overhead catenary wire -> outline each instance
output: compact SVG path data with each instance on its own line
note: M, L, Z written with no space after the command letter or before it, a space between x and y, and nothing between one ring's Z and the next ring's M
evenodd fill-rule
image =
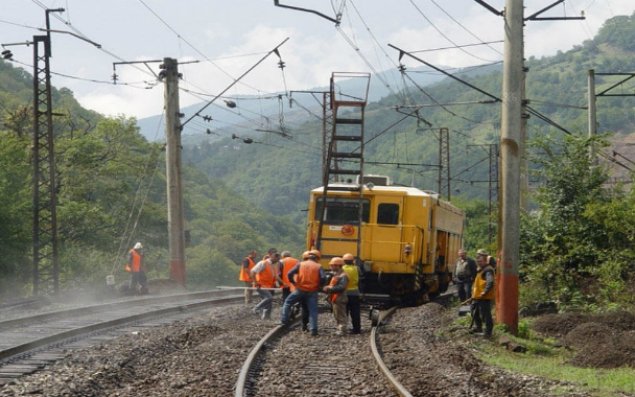
M206 55L192 44L180 34L169 24L155 11L142 0L137 0L150 12L165 26L172 32L176 35L178 39L184 42L197 53L204 58L220 71L228 77L233 80L237 83L240 78L236 79L235 77L225 70L219 66ZM255 87L243 83L243 85L252 89L257 90Z
M450 38L427 17L419 7L415 4L414 0L409 0L410 2L417 11L430 25L432 27L444 38L453 45L459 50L470 56L480 60L490 62L494 62L492 61L473 54L467 51L456 43Z
M353 0L349 0L350 4L365 28L372 40L384 55L384 56L395 68L399 66L394 62L388 53L385 49L385 46L380 43L376 36L373 32L368 24L362 16L360 11L358 9ZM390 86L387 82L381 81L388 85L388 89L393 93L394 93ZM402 87L402 92L405 87ZM399 93L400 91L396 92Z
M287 37L279 44L275 48L268 52L263 57L240 76L236 79L228 86L215 97L209 101L198 111L196 113L181 124L181 128L187 124L192 119L197 116L217 99L220 97L232 87L236 84L246 75L259 65L261 63L270 55L290 39Z
M147 162L144 167L144 172L138 175L137 182L137 186L125 226L120 239L119 246L116 252L110 274L114 274L116 269L120 262L120 258L125 254L127 247L130 247L133 240L134 233L136 232L143 209L152 187L152 183L158 171L161 160L156 152L151 152Z
M454 22L462 28L469 34L480 42L478 45L486 45L495 52L502 56L503 54L498 50L490 45L490 44L503 42L504 41L488 42L484 41L461 23L457 20L434 0L427 0L434 4L438 8ZM464 46L458 46L459 48Z

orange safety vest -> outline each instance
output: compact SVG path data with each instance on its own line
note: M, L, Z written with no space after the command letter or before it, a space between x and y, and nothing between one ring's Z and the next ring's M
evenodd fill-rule
M139 272L141 271L142 263L143 256L138 252L134 249L131 249L129 252L131 256L131 262L130 264L132 272Z
M290 257L286 257L281 259L282 263L283 263L282 272L282 277L283 285L288 288L293 288L293 284L291 282L288 277L288 273L291 269L297 265L298 261L297 259Z
M345 286L344 291L336 292L331 292L329 295L328 299L331 303L335 303L339 296L346 291L347 288ZM334 286L338 284L340 279L344 275L347 273L343 273L337 276L333 276L330 281L329 286ZM348 281L347 284L348 286Z
M299 266L299 270L295 277L295 284L296 288L302 291L307 292L315 292L319 290L320 284L320 274L321 264L309 260L301 262Z
M486 269L494 270L491 266L487 265L478 271L474 280L472 288L472 298L475 300L494 300L496 292L495 284L482 298L481 295L485 289L486 283L486 279L484 273Z
M241 264L241 269L239 275L239 280L242 281L248 282L252 282L252 280L250 274L251 269L255 266L255 261L249 256L245 258L249 261L249 265L247 269Z
M267 288L274 288L276 280L275 271L272 264L270 260L266 260L263 267L262 271L256 274L256 280L258 284L262 287Z

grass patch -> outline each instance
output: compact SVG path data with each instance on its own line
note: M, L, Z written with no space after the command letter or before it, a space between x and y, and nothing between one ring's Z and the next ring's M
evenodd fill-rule
M631 368L608 369L582 368L572 366L566 363L570 353L563 349L558 349L535 340L515 340L528 348L528 353L513 353L496 344L478 341L478 358L489 364L515 372L571 383L577 388L581 388L598 397L613 397L621 393L635 393L635 369ZM567 392L563 388L563 393Z

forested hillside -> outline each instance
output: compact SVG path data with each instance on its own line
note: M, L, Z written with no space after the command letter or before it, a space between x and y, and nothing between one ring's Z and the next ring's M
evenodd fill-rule
M106 118L80 107L68 89L53 90L53 112L67 116L55 117L54 126L57 178L60 280L62 288L93 288L105 285L105 276L114 273L118 282L129 277L122 272L124 255L135 241L142 241L146 249L150 278L168 278L165 162L162 145L148 142L140 135L134 119L120 118ZM300 227L282 219L268 214L239 197L220 180L206 176L192 167L184 167L185 188L186 228L189 232L189 244L186 250L189 285L193 287L235 282L238 268L236 264L251 249L266 250L270 245L298 250L302 240ZM32 169L30 151L32 144L32 80L30 75L6 62L0 61L0 201L4 204L0 209L0 298L29 294L31 287L32 265Z
M186 253L190 285L235 282L237 262L252 247L261 251L271 246L302 250L308 190L321 184L322 123L308 111L305 120L287 120L283 134L253 131L213 130L223 138L206 140L207 135L184 140L185 203L189 243ZM612 265L601 258L615 258L616 249L627 263L634 255L623 243L635 239L630 230L616 231L615 215L630 217L620 205L619 193L630 199L630 190L604 192L605 175L580 175L578 180L590 182L569 187L556 171L568 169L570 159L582 169L591 169L580 154L588 143L574 141L568 153L564 138L586 137L587 69L607 73L634 70L635 16L610 19L595 38L557 56L528 60L527 97L533 110L528 122L529 154L533 189L553 188L548 194L530 196L532 205L540 215L572 213L572 218L527 218L523 265L538 261L549 264L549 274L557 274L556 269L576 263L586 276L591 263L608 272ZM63 287L74 287L89 282L99 286L111 271L121 278L123 256L130 244L141 240L147 248L150 278L168 277L164 157L161 144L148 142L140 133L133 118L106 118L81 108L67 89L54 90L54 112L69 115L55 119L57 170L59 176L58 209ZM458 77L483 90L487 95L449 78L433 85L396 93L366 106L366 173L388 174L398 183L437 191L439 128L448 128L450 135L450 170L453 201L465 208L469 218L466 248L497 248L488 238L488 221L496 218L488 212L488 149L499 141L500 97L500 64L458 73ZM30 163L32 87L30 74L0 60L0 162L0 199L4 204L0 211L0 290L7 294L9 285L25 295L30 289L31 243L31 167ZM635 130L632 99L625 97L598 98L599 132L615 134L610 139L620 140ZM582 221L579 231L555 245L553 235L562 236L576 231L563 225ZM598 75L597 92L616 82ZM525 279L541 285L545 280L528 272ZM581 246L570 245L585 240L584 250L590 254L577 258ZM563 155L559 169L544 168ZM561 252L553 261L540 255L546 252ZM576 283L561 282L563 290L570 290ZM614 245L597 245L611 236ZM576 187L574 194L559 190ZM633 269L625 265L625 275Z
M613 186L609 178L616 168L613 164L602 162L600 167L592 167L588 156L589 144L603 146L602 139L587 142L587 81L589 68L601 73L629 72L635 70L635 59L632 44L635 37L635 15L610 19L594 39L554 56L527 60L526 96L530 107L527 123L527 156L530 172L529 211L523 214L521 256L522 304L529 304L551 300L560 305L594 310L633 303L633 282L635 275L635 252L629 242L635 240L633 229L623 224L635 224L630 204L633 200L632 184ZM366 173L388 174L398 183L436 191L439 155L438 130L444 127L450 130L451 199L466 210L468 216L466 246L470 250L483 246L496 251L495 238L488 239L488 226L496 224L496 214L488 214L489 148L500 140L501 65L490 65L485 68L458 73L458 77L479 88L480 92L449 78L437 84L410 90L407 95L393 95L366 106ZM224 131L227 138L216 143L206 143L204 138L185 148L185 158L208 176L221 178L244 198L276 215L290 215L302 224L309 189L321 185L321 153L322 125L308 114L306 124L286 126L287 137L257 132L231 140L232 131ZM600 97L597 101L598 132L613 143L628 140L635 129L632 98L626 97ZM597 75L596 93L615 84L620 78ZM620 87L620 93L629 93L633 85Z
M457 76L491 95L486 95L449 78L430 86L411 89L407 95L392 95L368 106L366 113L366 173L389 174L398 183L437 190L438 132L443 126L450 130L450 156L452 196L488 199L488 145L498 143L500 132L500 103L492 100L501 96L501 65L490 65L461 73ZM285 138L272 134L253 132L254 144L248 145L239 140L231 140L232 130L225 131L226 140L208 145L204 138L186 147L185 157L208 175L221 178L244 197L275 214L287 214L291 211L301 221L308 189L321 184L320 159L322 127L320 122L307 112L306 124L285 127L290 136ZM631 40L635 35L635 17L620 16L609 20L594 39L582 43L569 51L541 59L529 58L526 63L529 70L526 85L529 104L536 114L529 116L527 129L529 142L548 133L557 136L587 134L587 77L589 68L603 73L635 70L635 58ZM597 115L600 133L616 133L615 139L620 140L635 130L632 99L627 97L600 97L597 104ZM598 76L596 82L598 93L618 81L614 78ZM539 116L552 121L566 132L544 121ZM370 163L401 163L392 165Z

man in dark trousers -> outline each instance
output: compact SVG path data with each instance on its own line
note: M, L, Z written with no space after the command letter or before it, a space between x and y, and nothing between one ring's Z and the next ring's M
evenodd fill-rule
M474 323L474 327L469 331L472 333L479 333L483 331L483 323L485 328L483 335L488 338L492 336L493 326L493 320L491 311L493 302L495 298L495 278L494 269L490 264L488 259L489 255L483 250L479 250L476 261L478 266L478 270L475 277L472 289L472 310Z
M361 318L360 299L359 282L360 278L358 265L355 262L355 258L350 252L343 255L344 264L343 271L348 275L348 283L346 293L348 299L347 306L347 312L351 318L352 325L351 334L361 334Z
M288 325L291 312L291 307L301 300L305 301L308 308L309 316L309 328L312 336L318 336L318 292L325 279L323 271L319 261L322 254L317 250L303 252L302 261L289 271L288 277L295 289L287 298L284 302L281 313L281 324Z
M127 264L130 269L131 273L130 287L129 289L132 294L148 294L147 281L145 272L143 247L141 242L137 242L129 252L128 255L128 260Z
M459 257L454 268L453 277L454 284L457 286L458 298L460 302L465 302L471 295L471 290L475 275L476 275L477 269L476 261L472 258L468 257L464 249L459 249L458 254Z

